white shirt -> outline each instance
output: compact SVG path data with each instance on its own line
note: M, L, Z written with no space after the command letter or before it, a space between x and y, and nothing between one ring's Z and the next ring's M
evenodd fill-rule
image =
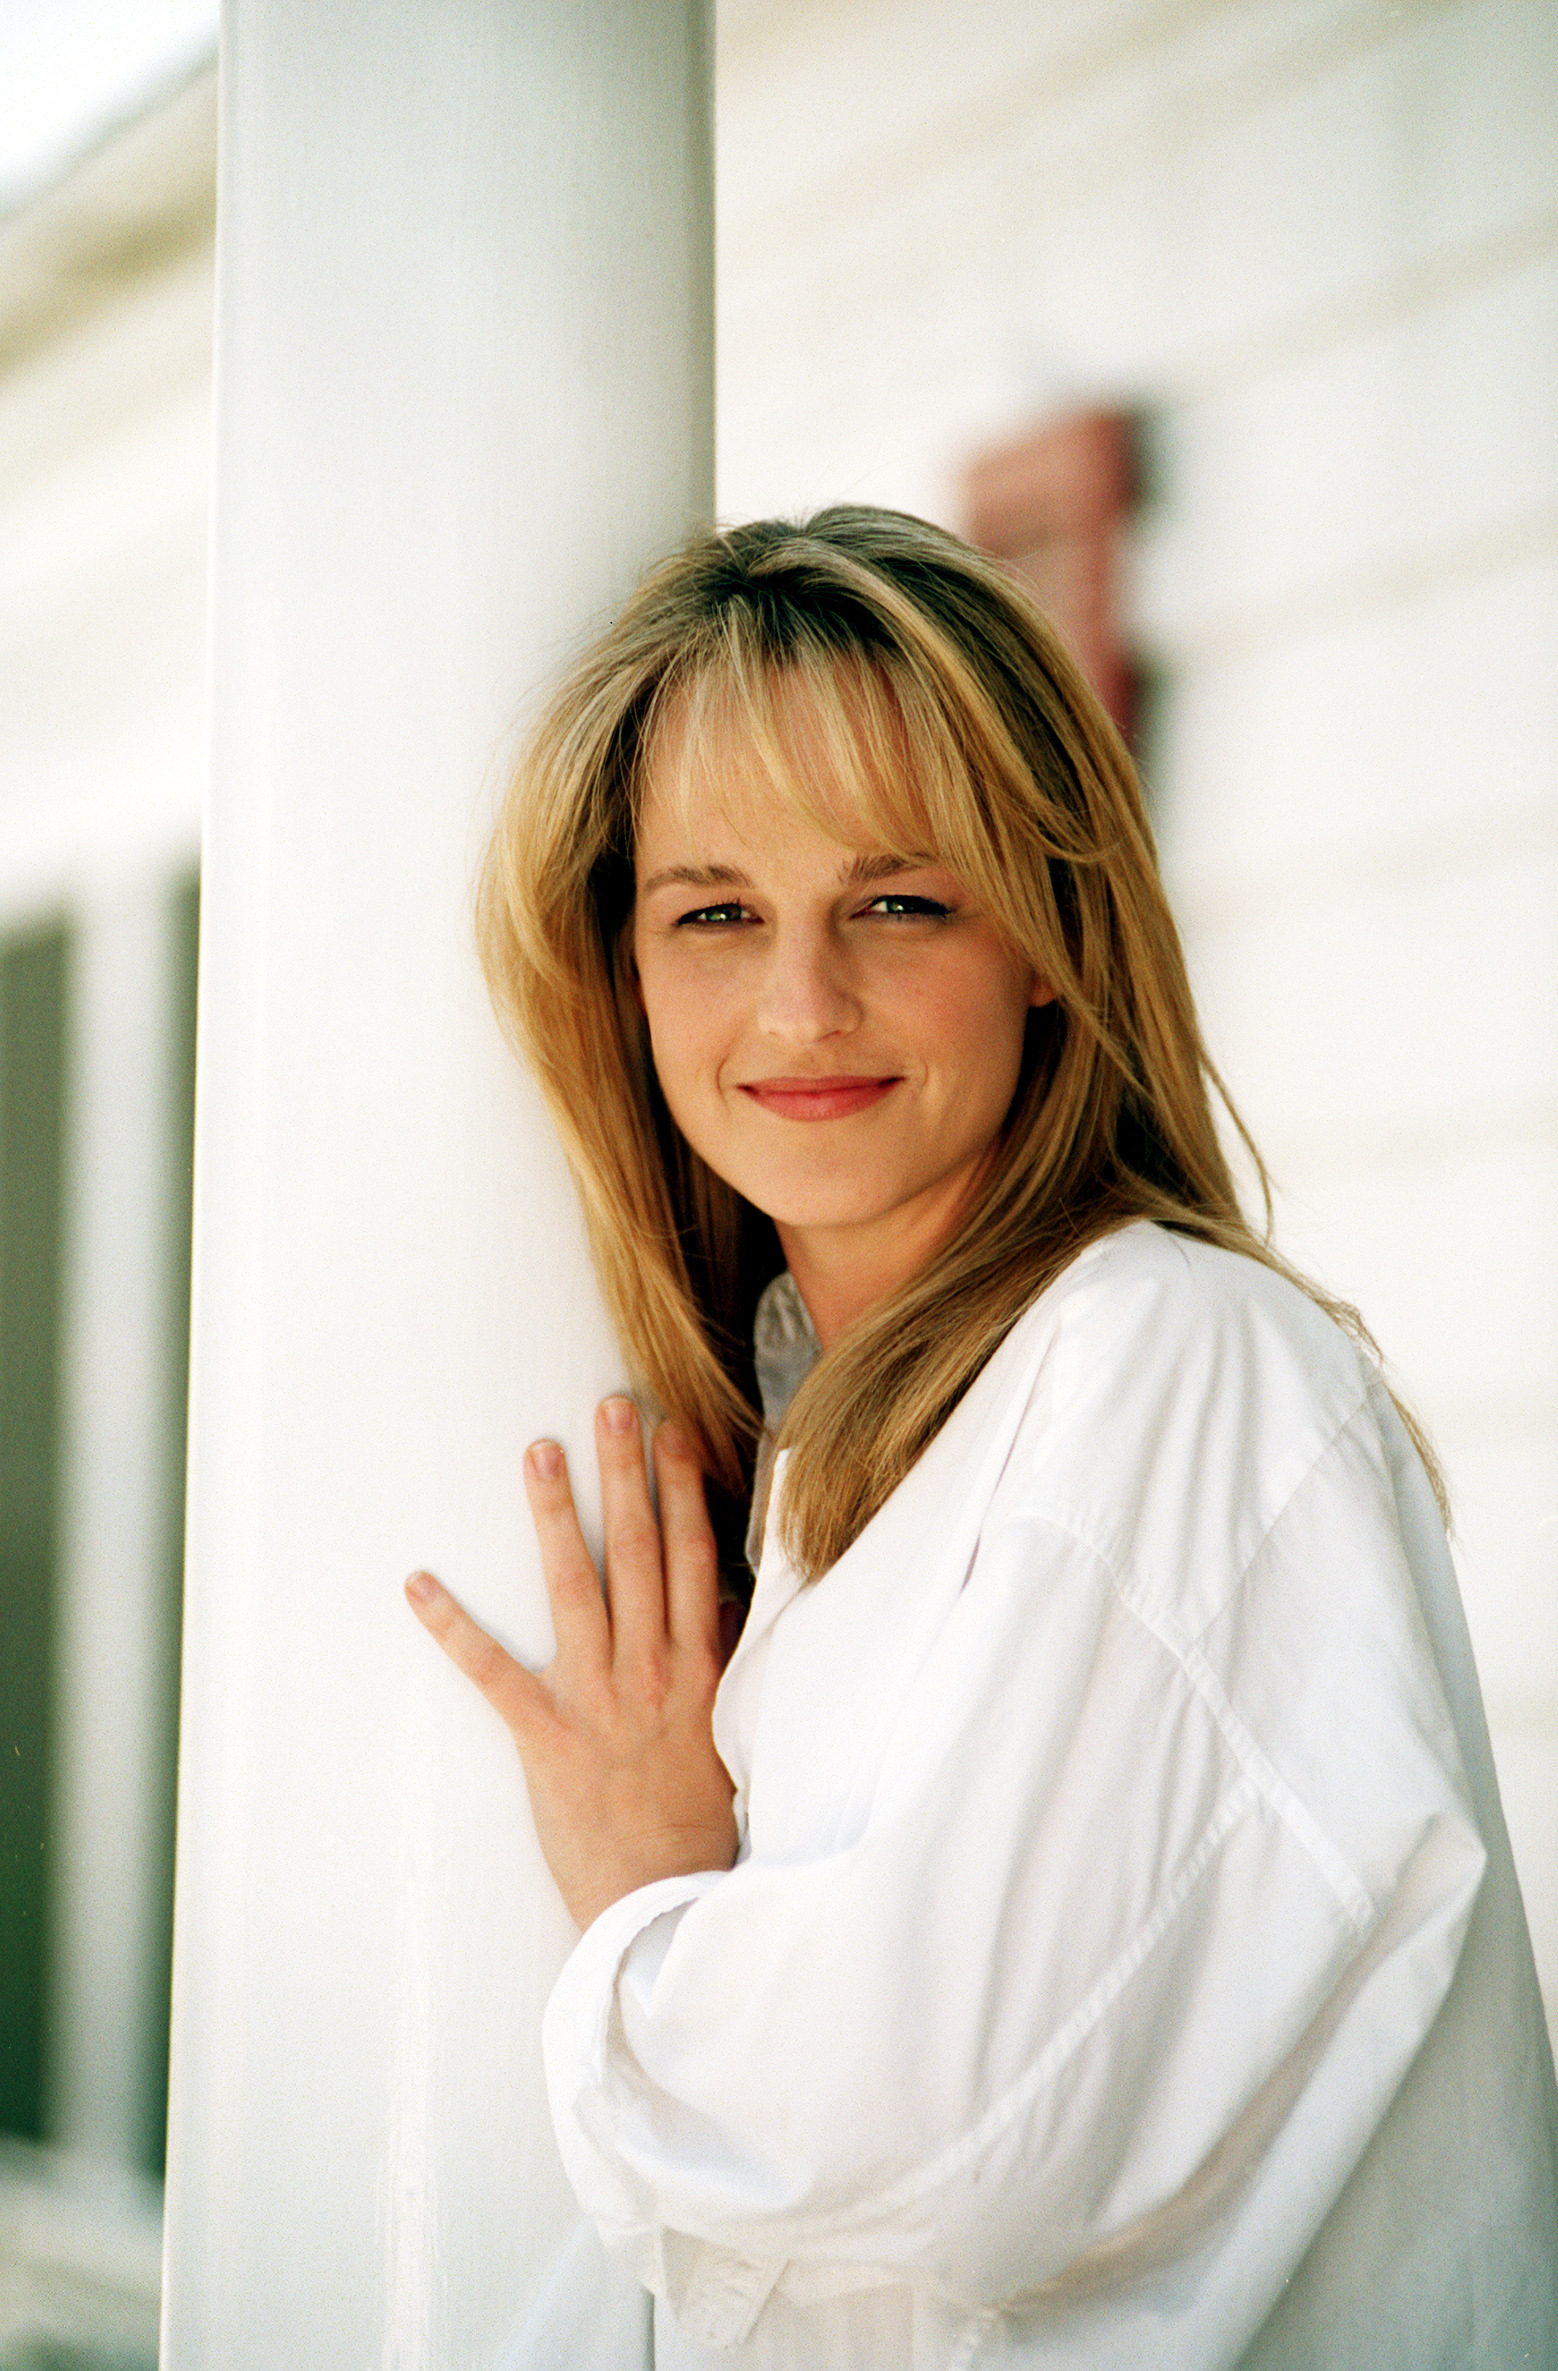
M1128 2371L1499 2371L1558 2363L1558 2115L1551 2061L1453 1573L1426 1476L1373 1369L1303 1294L1257 1264L1139 1224L1086 1250L1025 1314L909 1476L832 1571L802 1588L770 1523L750 1617L715 1704L715 1738L737 1784L742 1853L734 1869L660 1881L613 1904L581 1938L548 2004L543 2043L565 2168L594 2227L558 2269L518 2360L539 2370L973 2371L1000 2364Z

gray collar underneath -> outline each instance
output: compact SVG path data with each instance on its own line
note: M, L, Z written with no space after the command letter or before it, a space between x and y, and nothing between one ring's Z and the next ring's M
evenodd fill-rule
M760 1297L755 1316L753 1334L756 1375L767 1428L776 1432L792 1399L821 1352L814 1325L790 1273L786 1269L771 1281Z

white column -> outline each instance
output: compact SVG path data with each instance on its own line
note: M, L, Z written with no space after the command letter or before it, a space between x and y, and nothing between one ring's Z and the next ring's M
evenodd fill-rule
M593 1399L618 1377L560 1156L489 1015L470 944L469 884L496 747L522 699L711 499L711 228L706 30L701 0L404 0L390 9L233 0L225 19L219 266L214 765L203 902L192 1447L163 2371L484 2364L569 2217L539 2088L538 2013L572 1932L540 1863L508 1737L415 1627L399 1596L404 1571L427 1562L524 1654L542 1657L550 1637L519 1484L523 1442L555 1428L586 1467Z
M98 895L76 911L71 948L66 1252L65 1495L57 1654L51 2029L51 2138L73 2150L110 2163L136 2165L142 2155L158 1935L162 1756L168 1501L168 1325L173 1256L169 1166L173 1153L170 898L161 878Z

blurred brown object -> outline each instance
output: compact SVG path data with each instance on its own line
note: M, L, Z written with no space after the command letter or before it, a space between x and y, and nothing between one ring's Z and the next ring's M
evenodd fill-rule
M964 527L969 540L1007 563L1058 626L1127 741L1136 721L1135 675L1122 638L1118 581L1120 536L1135 499L1132 420L1126 413L1089 411L1059 417L1011 442L985 451L970 464L963 479Z

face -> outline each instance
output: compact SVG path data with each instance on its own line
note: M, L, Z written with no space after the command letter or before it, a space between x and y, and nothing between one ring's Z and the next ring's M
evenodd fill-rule
M1049 1000L1049 988L1009 950L962 881L933 860L905 862L819 828L784 804L736 742L708 770L720 787L685 798L674 777L675 745L648 786L638 834L633 952L659 1080L674 1121L711 1168L775 1221L786 1256L825 1341L923 1264L950 1230L984 1171L1017 1087L1029 1007Z

